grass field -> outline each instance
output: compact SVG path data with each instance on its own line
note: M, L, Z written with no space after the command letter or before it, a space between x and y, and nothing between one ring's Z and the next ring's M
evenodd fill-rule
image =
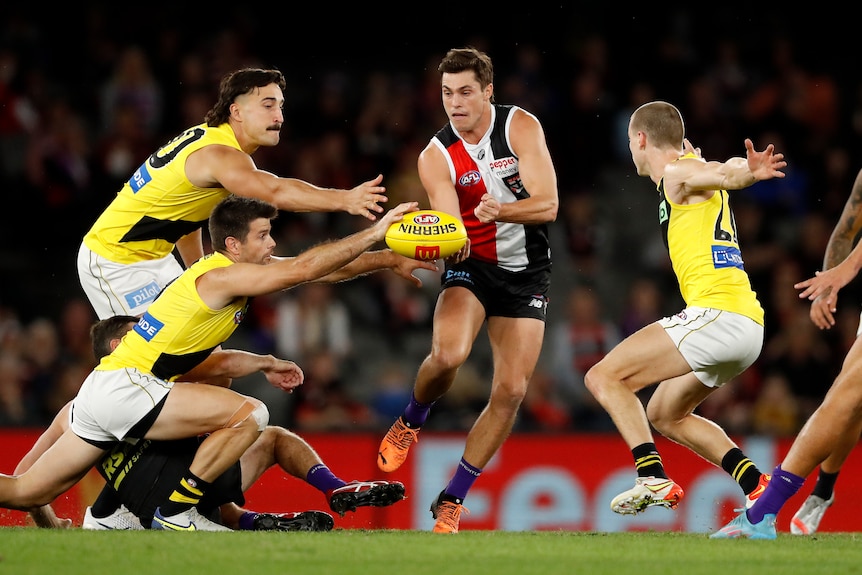
M238 532L232 533L94 532L77 529L53 531L23 528L0 528L0 574L94 575L123 573L142 574L210 574L214 575L295 573L333 575L402 573L406 575L481 574L510 575L541 574L632 574L737 575L778 573L782 575L862 573L862 533L843 534L831 533L805 539L782 533L776 541L712 540L703 534L657 533L523 532L472 531L448 537L420 531L376 530L337 530L327 533Z

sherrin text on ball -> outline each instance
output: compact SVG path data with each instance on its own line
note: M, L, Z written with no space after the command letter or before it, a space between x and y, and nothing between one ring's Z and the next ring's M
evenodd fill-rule
M465 245L467 237L466 229L461 221L456 217L444 212L433 210L420 210L405 214L402 220L391 225L386 234L385 241L388 247L395 252L410 258L421 260L434 260L448 257L457 253Z

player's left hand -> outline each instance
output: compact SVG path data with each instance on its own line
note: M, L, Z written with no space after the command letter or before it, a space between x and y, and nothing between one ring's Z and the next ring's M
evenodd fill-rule
M683 145L683 150L685 154L694 154L699 158L703 158L701 148L695 148L687 138L684 138L683 142L684 146Z
M385 194L386 188L379 185L384 177L380 173L376 178L365 182L353 188L347 192L348 197L347 201L348 207L347 212L353 215L361 215L372 221L377 221L376 213L382 213L385 209L378 204L388 202L388 198Z
M465 260L470 256L471 250L471 241L468 236L466 243L458 252L447 258L445 261L451 264L459 263Z
M264 373L267 379L272 385L285 391L291 393L304 382L304 374L301 368L292 361L276 359L274 366L264 370Z
M815 319L815 310L811 311L812 320L821 328L834 325L834 319L833 314L837 312L837 298L839 291L857 275L852 265L847 265L847 259L840 264L828 270L816 272L814 277L794 285L794 288L802 290L798 296L802 299L806 298L813 301L819 298L823 301L819 304L821 321Z

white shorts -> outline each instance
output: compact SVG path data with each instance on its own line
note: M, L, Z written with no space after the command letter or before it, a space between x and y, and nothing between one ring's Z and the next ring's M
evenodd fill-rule
M173 382L169 382L131 368L106 371L95 370L86 378L72 404L70 412L70 426L73 432L84 440L97 443L112 442L125 439L130 430L152 411L167 395L173 386Z
M173 254L157 260L145 260L130 264L120 264L109 260L93 252L82 243L79 250L77 264L79 280L83 289L100 320L116 315L127 315L136 316L141 315L164 287L183 273L183 269Z
M673 341L699 380L708 387L719 387L748 368L758 357L762 349L764 334L763 326L743 315L711 308L689 307L674 315L657 321Z

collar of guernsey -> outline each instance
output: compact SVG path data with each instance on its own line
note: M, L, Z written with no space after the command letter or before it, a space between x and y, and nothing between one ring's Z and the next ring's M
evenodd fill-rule
M163 146L146 160L123 186L83 238L83 243L93 252L115 263L124 264L160 259L171 254L178 239L204 226L212 210L229 192L222 187L206 188L195 186L188 180L185 170L186 160L190 154L208 145L221 145L241 150L232 128L226 123L216 127L201 124L188 129Z
M727 190L717 190L709 200L692 204L675 204L666 196L663 179L658 185L662 201L667 203L669 216L667 234L668 248L674 270L678 278L681 294L687 306L708 307L734 312L748 317L760 325L764 325L764 311L751 285L750 279L744 268L739 244L732 240L717 239L716 230L724 230L735 237L735 232ZM679 158L702 159L692 153L687 153Z
M101 360L97 370L113 370L127 368L135 368L141 372L153 374L162 379L171 380L188 371L202 361L212 350L230 337L243 319L247 307L248 297L239 297L223 308L215 310L205 305L197 291L197 279L205 273L214 269L233 265L232 261L221 253L216 252L201 258L167 287L159 297L151 304L136 326L125 335L115 350Z

